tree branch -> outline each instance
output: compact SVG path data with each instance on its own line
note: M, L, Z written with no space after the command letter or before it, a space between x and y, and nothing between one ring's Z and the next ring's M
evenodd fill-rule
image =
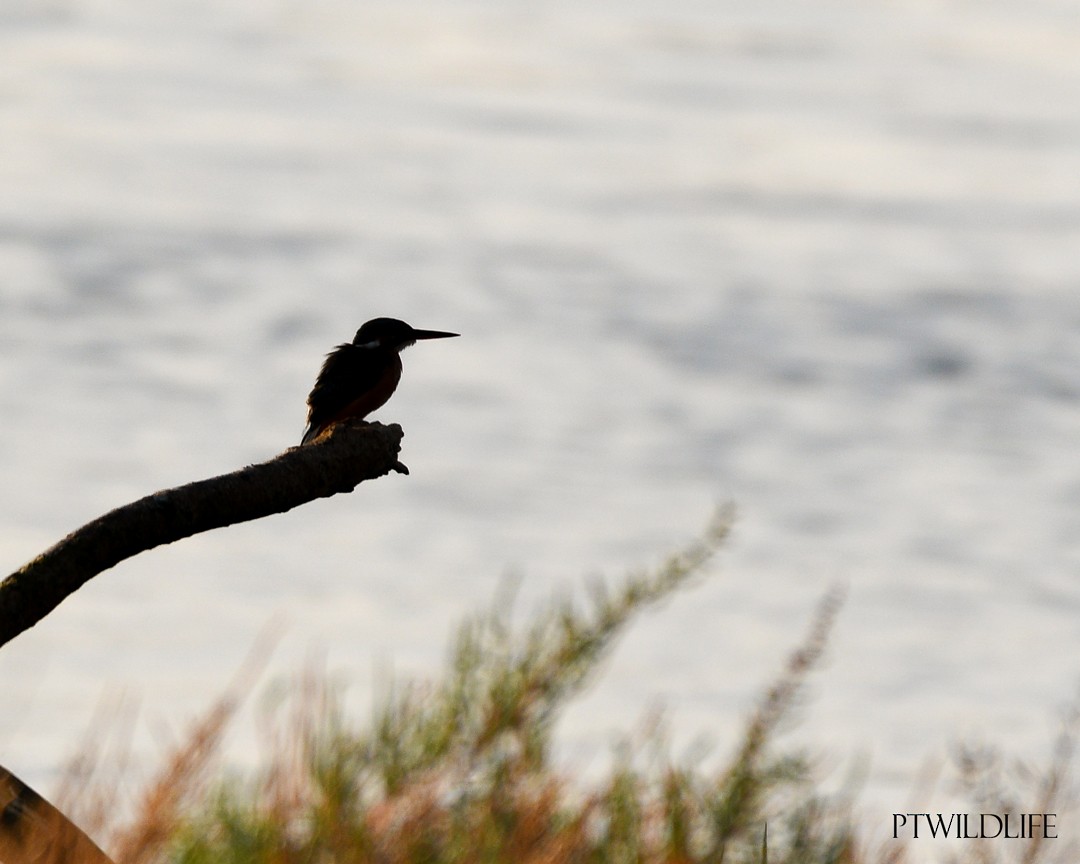
M38 862L66 862L70 864L114 864L92 840L45 799L0 765L0 860L8 864L34 864Z
M158 492L107 513L79 528L0 583L0 647L41 620L67 597L99 573L136 554L204 531L283 512L315 499L353 490L359 483L395 471L408 474L408 469L397 460L403 432L400 426L358 422L339 423L315 443L290 449L268 461L220 476Z

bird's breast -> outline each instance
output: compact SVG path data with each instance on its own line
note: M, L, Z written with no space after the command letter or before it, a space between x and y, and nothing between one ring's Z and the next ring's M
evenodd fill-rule
M362 419L379 408L387 402L399 384L402 372L402 365L399 357L395 354L387 364L374 384L364 392L360 393L351 401L335 416L334 420L349 418Z

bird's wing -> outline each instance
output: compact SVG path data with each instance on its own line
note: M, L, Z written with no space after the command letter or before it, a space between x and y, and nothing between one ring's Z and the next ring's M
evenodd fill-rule
M377 363L372 363L367 349L351 344L343 344L336 347L326 358L307 401L308 407L308 426L304 436L303 444L339 415L357 396L376 385L381 373Z

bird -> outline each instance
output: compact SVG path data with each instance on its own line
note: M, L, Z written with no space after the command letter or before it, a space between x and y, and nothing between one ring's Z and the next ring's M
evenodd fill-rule
M358 329L351 343L338 345L327 356L307 400L308 409L307 426L300 445L314 441L331 425L347 418L362 419L386 403L398 385L402 371L400 351L420 340L455 337L461 334L441 331L415 329L404 321L384 317L369 320Z

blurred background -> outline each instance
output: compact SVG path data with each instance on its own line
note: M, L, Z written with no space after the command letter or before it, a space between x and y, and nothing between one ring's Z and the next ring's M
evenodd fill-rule
M102 575L0 653L0 762L47 793L104 698L134 694L136 750L152 761L223 688L269 621L283 634L267 679L315 655L346 682L359 717L388 667L401 677L435 675L455 623L492 602L509 573L519 582L519 607L656 561L698 532L718 502L735 501L739 520L713 577L642 622L618 647L604 677L561 723L562 760L588 773L659 704L669 720L675 754L729 753L743 717L802 634L817 601L832 584L848 585L848 601L795 736L823 755L840 781L863 765L870 825L908 807L920 772L958 740L988 740L1035 759L1048 755L1059 709L1076 690L1080 594L1080 7L1064 0L817 0L650 0L547 2L7 0L0 9L0 478L0 548L8 573L82 523L144 494L266 459L300 440L308 391L325 353L375 315L464 335L408 350L400 391L375 417L405 427L403 460L412 469L296 511L158 548ZM239 732L230 759L257 760L256 737Z

